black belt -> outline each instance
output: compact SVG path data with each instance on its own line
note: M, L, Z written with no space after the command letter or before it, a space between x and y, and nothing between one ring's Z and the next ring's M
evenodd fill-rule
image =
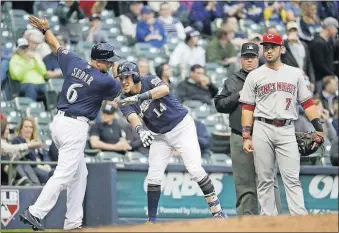
M84 121L88 123L89 122L91 121L87 118L85 117L76 116L66 112L59 110L57 112L57 116L58 114L75 119Z
M273 125L277 127L281 127L289 125L292 123L292 120L282 120L272 119L274 120L264 118L262 117L258 117L255 119L266 123L269 124Z

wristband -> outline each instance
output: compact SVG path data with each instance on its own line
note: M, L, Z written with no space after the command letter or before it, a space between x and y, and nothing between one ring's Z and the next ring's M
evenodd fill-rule
M320 118L316 118L311 121L311 122L316 131L321 132L323 132L323 128L321 122L320 123Z
M48 29L41 29L42 34L45 35L48 30L50 30L50 28L46 28Z
M251 138L251 134L252 128L251 126L243 126L242 129L242 136L243 140L245 139L249 139Z
M138 95L138 99L142 101L145 100L153 99L152 98L152 96L150 91L148 91L144 93Z
M143 126L142 125L138 125L135 127L135 131L139 134L139 133L143 128Z

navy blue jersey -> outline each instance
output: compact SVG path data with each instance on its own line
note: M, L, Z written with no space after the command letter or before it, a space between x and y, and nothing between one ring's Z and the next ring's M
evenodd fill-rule
M100 109L103 100L112 100L120 94L120 83L107 73L104 73L92 67L85 61L76 54L65 49L60 48L57 52L58 61L64 77L64 81L61 93L60 94L57 107L60 110L76 116L83 116L93 120L95 119Z
M135 104L124 106L119 107L126 118L130 113L137 113L143 120L148 129L155 133L159 133L163 134L170 131L187 115L188 111L183 107L172 93L169 94L159 99L151 100L140 101ZM141 93L147 92L157 86L166 85L160 78L156 76L150 75L141 78ZM121 99L128 97L122 94Z

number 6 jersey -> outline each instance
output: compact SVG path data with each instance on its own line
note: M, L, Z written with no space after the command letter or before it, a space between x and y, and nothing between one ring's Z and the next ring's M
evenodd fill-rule
M153 100L153 99L141 101L135 104L123 106L120 106L120 109L126 118L132 113L137 113L143 120L148 129L155 133L163 134L170 131L187 115L188 111L183 107L172 93L171 93L161 98ZM166 85L160 78L156 76L152 75L141 77L141 89L140 93L146 92L152 89L157 86ZM121 97L121 99L128 97L125 93Z
M263 117L267 119L292 120L296 120L298 117L297 109L296 105L298 100L301 104L312 98L312 94L308 89L306 85L305 77L300 69L289 66L284 64L282 67L277 70L270 69L265 64L249 73L245 81L243 88L241 92L239 101L246 104L255 105L254 117Z
M120 94L120 82L108 74L92 67L85 61L76 54L65 49L59 48L57 52L57 56L64 78L63 87L58 100L57 109L76 116L83 116L93 120L95 119L100 109L103 100L112 100Z

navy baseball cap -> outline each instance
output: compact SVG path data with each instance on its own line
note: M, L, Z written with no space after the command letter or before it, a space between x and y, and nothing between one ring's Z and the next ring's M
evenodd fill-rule
M259 56L259 46L256 44L252 42L247 42L249 43L244 43L241 48L241 56L248 54L252 54L258 56Z
M148 14L153 13L153 11L150 7L146 5L146 6L143 7L140 12L142 14Z
M116 55L114 51L114 47L108 43L100 43L98 44L93 46L91 53L91 59L96 60L98 60L110 62L116 62L120 60L121 58L120 56Z

